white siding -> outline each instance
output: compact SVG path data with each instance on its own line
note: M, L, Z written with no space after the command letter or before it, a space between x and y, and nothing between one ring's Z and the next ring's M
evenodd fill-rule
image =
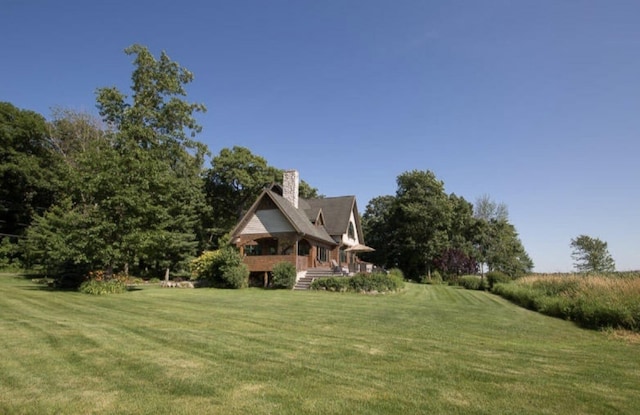
M259 234L271 233L288 232L294 231L294 229L289 222L278 209L272 209L268 210L262 210L256 211L240 234L242 235Z
M347 233L342 234L342 242L344 245L351 246L355 245L360 243L358 235L358 227L357 229L354 212L353 209L351 212L349 221L353 224L354 230L354 234L355 239L349 238L348 235L348 227L347 229Z

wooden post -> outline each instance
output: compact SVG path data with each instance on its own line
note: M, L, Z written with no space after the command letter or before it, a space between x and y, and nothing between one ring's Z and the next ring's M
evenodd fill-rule
M268 273L266 270L264 273L263 279L264 277L264 288L267 288L268 284Z

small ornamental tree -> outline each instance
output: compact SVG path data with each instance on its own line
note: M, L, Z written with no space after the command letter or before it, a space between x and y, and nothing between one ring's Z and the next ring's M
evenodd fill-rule
M447 277L457 277L466 274L474 274L478 272L478 264L476 260L465 253L462 250L454 248L450 248L443 251L440 256L436 259L435 263L436 267L442 271Z

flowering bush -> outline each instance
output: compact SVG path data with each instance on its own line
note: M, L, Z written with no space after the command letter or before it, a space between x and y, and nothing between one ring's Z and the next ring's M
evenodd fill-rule
M86 294L99 295L123 293L127 290L127 286L128 276L122 272L114 274L110 276L103 270L96 270L92 271L89 271L85 277L85 281L79 286L79 291Z
M192 278L206 281L212 285L217 287L230 288L243 288L247 286L249 273L248 268L242 263L242 259L238 251L231 247L227 247L212 251L206 251L199 257L192 260L190 266Z

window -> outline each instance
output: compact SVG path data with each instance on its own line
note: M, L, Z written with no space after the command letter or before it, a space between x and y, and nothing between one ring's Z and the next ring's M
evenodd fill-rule
M350 239L354 239L355 241L355 231L354 227L353 222L349 222L348 234L348 238Z
M346 263L347 261L347 252L343 249L345 248L341 248L339 252L339 255L340 263Z
M309 255L310 250L310 246L308 242L304 240L298 242L298 255L302 256L306 256Z
M246 256L255 256L260 255L262 254L262 250L260 245L246 245L244 251Z
M328 251L326 248L322 247L318 247L318 253L317 257L319 261L326 262L328 261Z

